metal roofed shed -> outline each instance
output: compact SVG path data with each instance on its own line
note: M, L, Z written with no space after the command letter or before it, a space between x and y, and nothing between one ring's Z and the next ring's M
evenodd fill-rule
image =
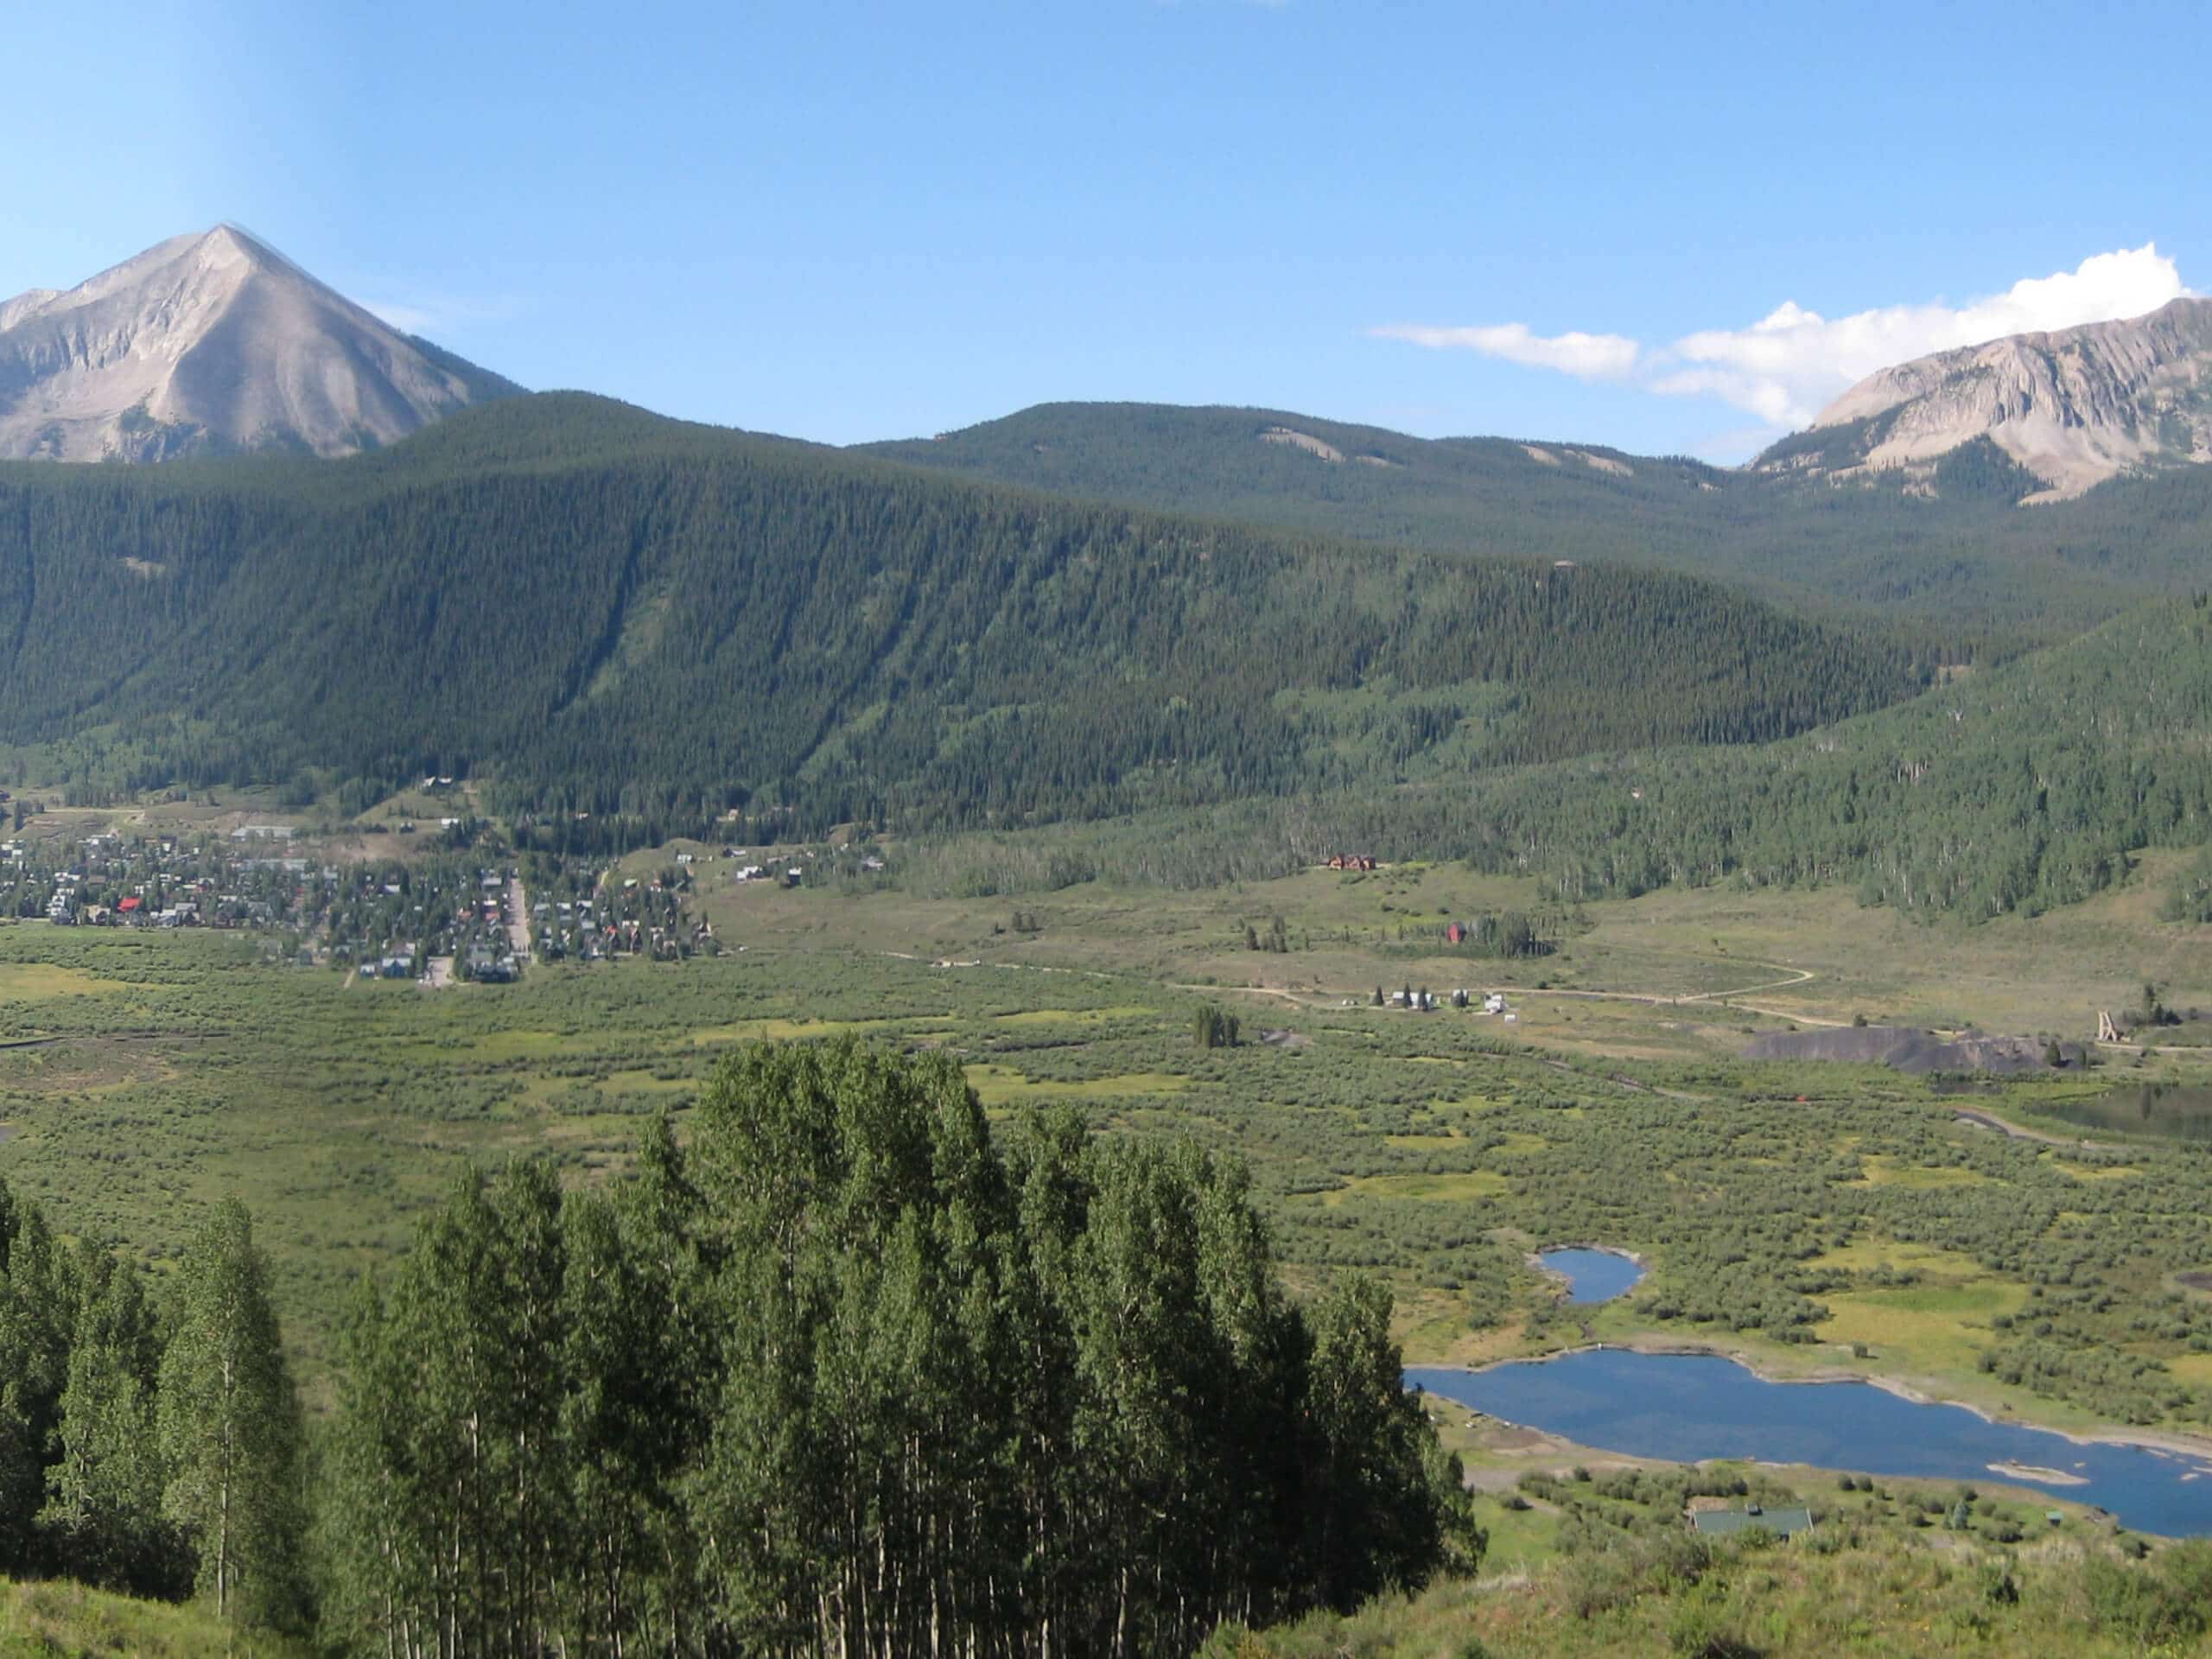
M1690 1510L1688 1516L1693 1530L1704 1536L1727 1536L1758 1527L1783 1538L1810 1529L1814 1522L1808 1507L1764 1509L1756 1504L1738 1508Z

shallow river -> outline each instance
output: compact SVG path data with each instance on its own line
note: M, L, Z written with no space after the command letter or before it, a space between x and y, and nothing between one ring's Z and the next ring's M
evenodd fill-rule
M1916 1403L1865 1383L1769 1382L1732 1360L1713 1356L1644 1354L1593 1348L1542 1362L1515 1362L1476 1371L1437 1368L1408 1368L1407 1382L1508 1421L1551 1433L1588 1446L1676 1463L1726 1457L1799 1464L1880 1475L1948 1478L1984 1485L1998 1480L2106 1509L2128 1528L2165 1535L2212 1535L2212 1461L2135 1445L2074 1441L2059 1433L1986 1420L1961 1407ZM2037 1480L1992 1468L2008 1464L2066 1478Z

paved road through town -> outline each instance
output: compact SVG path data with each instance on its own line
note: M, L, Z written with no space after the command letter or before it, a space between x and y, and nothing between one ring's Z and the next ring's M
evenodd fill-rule
M509 879L506 890L507 928L512 950L518 965L529 960L531 947L530 922L525 890L518 875Z

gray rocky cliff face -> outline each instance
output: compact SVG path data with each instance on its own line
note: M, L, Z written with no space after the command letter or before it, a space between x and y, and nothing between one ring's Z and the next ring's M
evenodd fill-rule
M1824 472L1837 478L1919 467L1985 435L2045 485L2030 501L2072 497L2114 475L2212 461L2212 300L2183 297L2144 317L2010 337L1934 355L1879 371L1846 392L1820 414L1810 432L1866 423L1839 444L1824 448L1795 440L1753 463L1765 469Z
M0 458L148 461L188 454L276 449L336 456L392 442L474 401L468 383L433 361L404 335L243 232L227 226L165 242L67 292L37 289L0 303Z

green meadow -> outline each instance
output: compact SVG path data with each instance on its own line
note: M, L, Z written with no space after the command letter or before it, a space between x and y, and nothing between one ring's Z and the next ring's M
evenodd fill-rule
M1954 1118L1958 1099L1877 1067L1746 1064L1737 1053L1753 1033L1855 1018L2080 1034L2097 1007L2162 971L2171 1001L2212 997L2198 929L2157 924L2137 886L2038 920L1918 929L1838 896L1673 891L1576 910L1552 957L1516 962L1456 957L1440 938L1444 920L1476 909L1537 906L1536 885L1436 864L1184 892L1084 884L1022 899L933 898L879 880L790 890L735 883L712 859L696 866L696 899L726 946L718 958L535 967L519 985L430 991L270 964L238 937L0 925L0 1174L69 1227L164 1260L218 1196L244 1197L270 1238L294 1339L315 1376L346 1285L394 1256L458 1162L543 1158L574 1184L622 1166L646 1115L685 1112L717 1060L744 1043L841 1037L954 1052L994 1116L1069 1103L1104 1133L1183 1135L1244 1155L1294 1283L1373 1268L1395 1281L1411 1359L1471 1362L1598 1338L1703 1342L1782 1370L1862 1372L2056 1424L2212 1424L2212 1300L2177 1276L2212 1265L2203 1155L2179 1147L2017 1140ZM1622 1303L1569 1312L1524 1258L1546 1244L1591 1241L1637 1249L1653 1270ZM2017 1082L1962 1103L2031 1126L2040 1106L2142 1077L2190 1078L2201 1055L2121 1050L2093 1073ZM1516 1018L1376 1007L1374 995L1403 988L1503 991ZM1239 1015L1236 1047L1199 1048L1191 1022L1207 1003ZM1284 950L1247 949L1281 921Z

